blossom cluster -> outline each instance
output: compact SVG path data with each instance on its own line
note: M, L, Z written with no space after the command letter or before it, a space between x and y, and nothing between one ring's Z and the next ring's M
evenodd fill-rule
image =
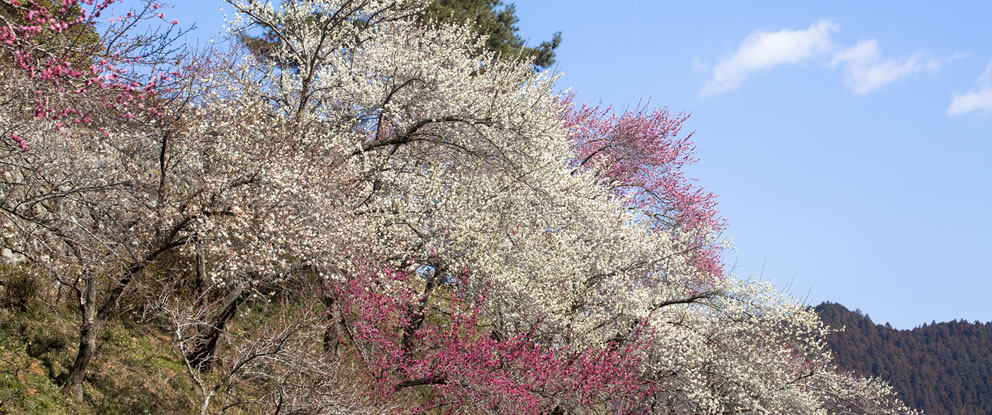
M261 26L269 43L263 55L235 48L175 65L141 52L148 38L124 48L59 49L56 61L42 44L89 25L110 2L65 2L55 12L30 1L16 4L28 23L0 33L6 63L0 88L11 100L0 106L0 130L12 139L0 147L4 181L0 189L0 244L78 295L85 333L97 331L122 296L135 292L159 299L174 317L185 309L198 333L177 327L177 344L203 349L185 359L195 380L206 355L264 350L271 366L249 374L295 373L294 385L315 385L310 393L279 385L278 404L321 394L333 374L311 370L313 351L280 346L322 338L331 359L342 349L360 362L385 399L424 399L411 412L507 413L908 413L886 385L836 372L823 339L828 331L809 308L763 284L726 275L720 260L724 227L712 194L692 183L683 170L694 161L692 135L681 133L688 116L644 107L622 112L576 104L555 91L556 73L535 73L530 62L483 53L482 41L468 25L437 25L414 18L425 3L413 0L298 0L274 7L266 2L230 0L238 14L231 26L234 36ZM322 326L272 331L274 338L229 335L217 341L243 304L257 304L280 295L325 305L327 316ZM150 1L140 10L112 20L165 17ZM95 37L93 45L113 44L113 37ZM213 392L203 392L206 413Z

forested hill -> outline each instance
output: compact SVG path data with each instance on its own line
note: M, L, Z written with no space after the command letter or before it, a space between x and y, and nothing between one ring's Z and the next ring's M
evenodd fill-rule
M823 303L815 309L827 324L834 327L845 326L846 330L828 336L827 341L835 353L837 363L842 369L851 370L859 374L881 377L891 383L908 405L921 409L930 415L949 414L992 414L992 323L957 321L927 324L910 330L896 330L888 324L878 325L859 310L851 311L839 304Z

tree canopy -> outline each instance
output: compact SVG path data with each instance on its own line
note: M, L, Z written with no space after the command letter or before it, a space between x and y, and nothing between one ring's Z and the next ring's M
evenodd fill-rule
M82 402L88 371L109 320L153 321L167 335L198 394L200 413L219 413L233 405L259 412L571 414L616 413L911 413L885 383L836 370L823 340L829 331L811 309L764 283L726 277L720 257L724 244L715 197L686 176L684 168L695 161L693 142L683 128L688 116L650 107L626 110L580 105L555 90L556 74L534 71L530 60L502 59L470 23L424 24L420 17L431 5L419 0L300 0L279 6L251 0L228 0L239 16L231 28L234 37L256 27L266 31L265 54L240 47L187 54L169 46L176 38L158 3L148 2L114 19L102 52L87 55L94 64L80 71L66 61L73 42L67 25L90 25L112 0L75 10L65 7L55 16L33 2L23 6L33 24L0 31L0 53L17 70L1 72L0 131L11 139L0 144L0 241L10 265L66 295L80 317L75 360L65 375L65 391ZM134 19L157 20L166 29L133 35ZM512 32L512 7L495 24ZM128 304L143 311L141 318L120 311Z
M550 40L542 42L536 46L526 46L526 41L519 36L517 24L519 20L515 13L515 4L504 4L502 0L430 0L426 6L414 13L422 24L429 25L439 24L443 25L450 24L460 25L468 23L483 41L483 45L473 45L476 54L486 51L504 59L523 59L531 61L536 69L547 69L555 63L555 50L561 43L561 32L555 33ZM240 41L257 54L270 57L269 53L280 40L270 29L265 29L265 33L260 36L241 34ZM304 20L316 18L314 16L303 16Z
M875 376L889 381L905 402L928 414L992 413L992 398L985 391L992 390L992 330L992 324L986 323L959 321L925 324L910 330L897 330L888 325L875 324L869 316L856 311L850 311L840 304L824 303L817 306L816 310L824 321L831 326L843 330L830 335L826 339L835 355L838 366L865 376Z
M526 41L519 36L517 24L519 20L515 13L514 3L504 4L502 0L432 0L426 8L423 18L430 21L436 21L443 24L462 24L468 21L485 40L484 48L501 56L520 57L533 60L533 64L539 68L547 68L555 64L555 49L561 44L561 32L555 33L550 40L544 41L535 46L526 46Z

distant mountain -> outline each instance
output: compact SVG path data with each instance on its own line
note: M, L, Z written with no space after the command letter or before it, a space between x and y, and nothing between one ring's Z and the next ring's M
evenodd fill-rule
M823 320L832 327L846 327L845 331L828 336L827 341L835 353L838 367L868 376L877 376L890 382L908 405L922 410L929 415L954 414L992 414L992 323L957 321L927 324L910 330L896 330L888 324L878 325L859 310L851 311L839 304L823 303L815 308Z

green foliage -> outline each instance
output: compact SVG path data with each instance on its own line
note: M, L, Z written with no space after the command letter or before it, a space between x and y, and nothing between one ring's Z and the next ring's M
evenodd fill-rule
M502 0L433 0L419 18L425 23L460 24L471 22L476 28L479 35L485 39L485 50L497 53L500 57L532 59L535 69L546 69L555 63L555 49L561 44L561 32L555 33L550 40L542 42L538 46L528 47L518 34L519 28L516 26L519 20L515 13L515 4L504 4ZM266 31L262 36L254 36L243 33L237 39L256 55L273 58L271 52L278 39L271 35L271 31ZM284 67L295 67L295 62L278 62Z
M0 413L24 414L35 413L63 414L76 412L62 393L59 382L67 371L66 365L71 364L71 356L65 342L67 332L62 332L61 328L68 328L72 325L71 321L60 324L40 310L32 307L26 311L4 308L0 309ZM4 272L4 279L11 275Z
M5 307L12 307L22 311L26 311L37 295L40 287L38 280L21 267L5 265L0 265L0 275L3 275L0 284L2 291L0 291L0 306Z
M910 330L897 330L888 325L877 325L859 311L850 311L838 304L824 303L815 308L826 324L835 327L846 327L845 331L829 335L827 340L836 357L836 362L843 370L850 370L862 375L879 377L886 380L895 388L906 403L931 415L971 413L992 413L992 348L992 323L957 321L927 324Z
M59 387L48 377L32 368L30 360L24 359L15 360L7 358L6 350L0 349L0 356L4 356L4 360L0 364L4 369L0 371L0 413L9 414L62 414L71 413Z
M35 300L25 312L9 307L0 308L0 414L121 414L144 413L191 413L197 398L182 363L172 350L166 335L149 326L127 326L118 321L111 321L100 340L100 355L94 362L94 369L87 378L84 403L78 404L68 399L61 388L73 360L79 320L76 313L65 305L49 306Z
M46 40L40 40L40 46L51 47L56 39L60 37L71 42L71 51L70 55L74 66L78 69L85 69L91 64L94 53L102 49L102 42L99 34L94 26L82 25L73 25L61 36L56 36ZM49 13L56 14L61 13L62 3L51 0L35 0L31 2L24 0L15 0L11 1L0 1L0 23L6 23L16 25L26 24L26 15L31 8L29 6L36 4L46 9ZM82 10L79 5L72 5L64 12L70 16L76 16Z
M515 13L515 4L503 4L503 0L433 0L426 10L424 18L445 23L457 23L472 22L477 29L479 34L485 38L486 49L496 52L501 56L531 58L537 68L547 68L555 63L555 50L561 43L561 32L555 33L551 40L545 41L534 47L526 47L523 39L519 37L517 24L519 20Z

